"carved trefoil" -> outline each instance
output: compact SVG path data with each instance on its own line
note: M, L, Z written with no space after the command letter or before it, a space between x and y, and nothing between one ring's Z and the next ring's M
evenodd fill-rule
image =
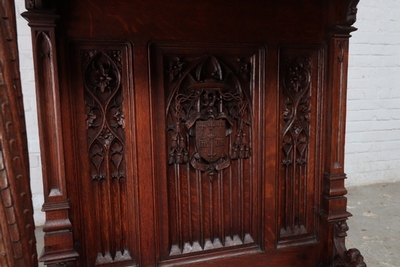
M320 52L318 48L281 48L280 68L281 126L281 154L280 159L281 167L279 183L281 187L279 201L279 238L280 246L315 242L316 210L317 197L310 189L318 186L317 177L320 170L317 153L319 153L317 143L320 139L320 132L317 127L322 127L316 119L320 108L317 100L321 89Z
M160 45L153 49L153 63L164 68L154 69L152 75L156 107L165 106L165 115L156 121L156 138L164 147L166 178L160 177L161 203L168 203L167 208L160 209L160 217L169 217L169 230L162 233L162 257L181 256L206 250L210 252L223 248L233 249L257 244L260 202L259 198L261 194L258 190L259 172L255 165L258 161L251 156L260 149L254 146L260 135L254 129L254 123L259 115L254 113L254 98L259 97L261 82L259 65L264 51L256 46L213 45L201 44L187 46L173 43Z
M89 170L89 178L93 183L93 200L96 204L94 213L96 217L99 239L97 243L98 254L94 264L98 265L132 260L130 253L127 249L128 245L125 236L128 231L124 222L127 218L126 198L127 200L125 149L125 129L123 101L121 50L81 50L81 55L83 83L85 88L84 95L86 109L86 133L88 150ZM112 210L116 215L104 214L105 210ZM109 236L115 237L110 240Z

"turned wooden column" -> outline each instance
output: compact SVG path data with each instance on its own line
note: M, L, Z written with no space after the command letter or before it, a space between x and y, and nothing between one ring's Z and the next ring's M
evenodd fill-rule
M44 194L45 202L42 209L46 214L46 222L43 228L45 234L44 239L46 244L40 257L40 260L51 266L53 262L65 264L74 260L79 255L74 251L71 227L72 227L69 217L69 211L70 207L66 187L63 136L61 122L60 100L55 33L56 22L59 16L50 10L40 9L41 5L38 2L35 6L30 0L26 7L29 11L22 14L29 22L32 32L33 52L33 56L36 73L35 77L38 111L38 118L42 156Z
M31 198L28 157L25 122L20 79L14 2L10 0L1 0L0 5L0 267L32 267L37 266L36 242L34 232L33 210Z

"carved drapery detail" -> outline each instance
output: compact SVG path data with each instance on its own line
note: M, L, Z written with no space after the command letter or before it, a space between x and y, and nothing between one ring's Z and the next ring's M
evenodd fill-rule
M114 262L131 261L132 257L127 249L127 242L124 236L127 232L124 222L127 218L127 209L125 205L127 196L127 190L125 178L125 126L123 104L121 50L81 50L81 56L83 81L85 88L86 120L86 132L88 148L88 156L90 164L89 170L91 179L95 184L93 189L96 213L95 213L99 235L98 254L95 261L96 265L106 264ZM112 210L117 216L105 214L103 210ZM107 237L115 236L111 239Z
M195 169L207 172L211 178L219 171L228 167L232 159L244 159L250 157L250 150L248 136L248 130L250 123L249 99L242 90L241 81L237 75L248 80L251 66L240 59L236 62L236 73L230 69L222 62L212 55L201 59L196 64L185 69L186 64L181 57L176 57L169 62L169 82L177 80L173 92L170 96L166 116L172 118L174 125L168 125L168 129L173 132L169 149L169 164L180 164L190 162ZM236 130L233 134L234 141L231 145L231 151L229 151L228 140L234 128ZM189 138L195 138L195 151L190 151Z

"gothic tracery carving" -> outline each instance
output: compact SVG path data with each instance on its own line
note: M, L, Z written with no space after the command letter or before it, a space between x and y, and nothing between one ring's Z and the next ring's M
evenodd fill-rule
M228 66L213 56L207 56L200 60L194 65L186 69L186 64L179 56L172 59L169 64L169 81L176 83L174 91L171 95L167 113L174 121L174 125L169 125L167 129L173 132L170 142L169 151L169 164L180 164L189 162L196 169L205 172L212 176L217 172L228 167L231 161L239 158L243 159L250 157L250 150L248 136L250 122L249 101L247 96L242 90L241 81L237 74L244 79L249 79L250 65L241 59L236 59L237 73L233 72ZM195 139L194 151L190 151L189 138ZM232 133L233 142L229 146L228 139Z
M311 74L310 71L311 63L308 58L295 58L288 60L287 67L283 81L283 85L285 98L285 104L283 114L284 121L283 134L283 147L284 157L281 163L287 167L293 164L301 165L307 163L307 150L309 134L309 115L310 111L309 104L309 94Z
M314 234L311 229L315 226L314 212L310 207L309 199L313 196L306 190L307 186L316 182L316 178L310 171L316 159L309 156L315 152L315 143L318 138L318 133L311 128L317 129L318 125L314 118L317 116L317 96L321 89L317 82L320 77L317 67L319 63L319 47L283 47L281 54L280 82L281 96L281 155L280 159L281 165L280 179L281 193L279 222L280 226L280 246L288 246L303 242L312 242Z
M107 173L111 171L112 178L120 178L124 177L124 172L122 164L123 158L124 134L124 115L122 109L122 104L123 100L120 87L121 81L120 51L99 51L93 50L83 52L84 65L85 99L87 110L87 117L86 121L87 129L87 136L89 144L89 155L92 166L92 179L100 181L106 178Z

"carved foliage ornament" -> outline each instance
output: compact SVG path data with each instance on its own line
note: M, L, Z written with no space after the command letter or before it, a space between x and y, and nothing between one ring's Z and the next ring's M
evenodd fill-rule
M220 60L213 56L207 56L200 59L191 66L178 57L169 62L169 82L174 83L174 88L168 100L167 115L174 124L169 126L168 130L173 132L169 147L169 164L181 164L189 162L196 169L207 173L211 178L217 172L230 166L231 160L249 158L250 150L248 139L248 130L250 123L249 98L244 92L241 83L250 77L250 68L249 63L245 63L240 58L236 62L236 73ZM190 140L194 140L194 146L191 152ZM230 138L234 141L229 143Z
M283 85L285 98L285 104L283 114L284 123L283 132L283 147L284 157L281 163L285 166L289 166L293 164L301 165L307 162L307 155L309 132L309 128L310 98L309 94L311 77L311 63L309 58L289 58L286 63L287 65L283 81Z
M90 162L91 162L91 175L93 180L99 181L105 179L108 172L114 178L122 178L125 176L123 162L124 135L124 114L122 108L123 99L121 89L121 58L120 60L121 51L93 51L82 51L85 91L85 101L87 108L87 118L86 120Z

